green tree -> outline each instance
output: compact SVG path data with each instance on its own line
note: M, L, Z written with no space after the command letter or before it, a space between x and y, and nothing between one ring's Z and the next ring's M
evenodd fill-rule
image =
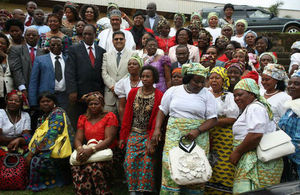
M279 12L279 7L283 5L284 3L281 1L280 1L276 2L276 3L272 5L268 8L269 12L273 13L274 16L278 16Z

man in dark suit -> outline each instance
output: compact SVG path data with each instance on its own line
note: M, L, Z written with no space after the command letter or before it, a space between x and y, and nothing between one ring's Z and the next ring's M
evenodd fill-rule
M144 27L148 28L152 30L153 30L155 35L157 36L160 34L157 31L157 26L160 19L161 18L157 15L156 10L156 4L153 2L152 2L148 4L147 7L146 11L147 13L146 19L144 23Z
M70 116L73 124L76 128L76 123L78 115L83 114L86 110L86 105L79 102L80 98L85 94L95 91L100 91L103 95L105 86L102 77L102 67L103 55L106 51L94 43L94 39L96 38L96 30L94 26L89 24L84 27L83 34L83 41L78 44L71 46L69 49L68 57L66 67L66 76L67 92L69 95L69 100L72 105L72 113L70 110L70 113L75 116Z
M31 75L29 86L28 94L30 106L38 106L39 104L37 100L39 95L44 92L48 91L55 94L58 102L58 106L62 107L62 108L66 109L68 105L68 97L66 93L65 70L65 66L66 58L62 54L62 41L60 37L54 36L50 38L49 44L50 48L50 53L45 55L39 56L35 59Z
M189 50L187 46L185 45L179 45L176 49L176 56L178 61L175 62L171 64L171 72L176 68L181 68L183 64L188 63L189 63Z
M8 54L8 61L13 77L16 87L27 94L27 91L29 84L31 72L34 60L37 56L43 55L43 50L37 47L37 45L39 38L38 31L35 29L30 27L26 29L25 34L25 38L26 44L24 45L20 45L12 46Z

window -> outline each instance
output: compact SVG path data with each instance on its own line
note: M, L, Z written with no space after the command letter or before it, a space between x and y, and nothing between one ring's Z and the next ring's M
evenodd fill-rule
M270 14L268 13L263 12L260 10L251 10L247 11L247 13L250 19L251 18L270 18Z

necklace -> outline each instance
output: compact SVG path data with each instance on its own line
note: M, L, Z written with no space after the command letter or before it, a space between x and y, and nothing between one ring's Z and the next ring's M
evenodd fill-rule
M12 118L10 114L7 109L5 110L8 117L10 121L13 125L14 135L16 134L16 125L18 118L20 114L19 112L18 114L14 119L14 121Z
M270 93L265 92L264 94L267 96L272 96L279 92L278 90L274 91L276 92Z
M139 81L134 82L130 80L130 84L131 88L136 88L138 85L140 81L140 79L137 80Z
M144 92L144 88L142 86L141 91L142 89L142 94L143 96L147 96L153 93L153 89L151 89L151 91L147 93Z

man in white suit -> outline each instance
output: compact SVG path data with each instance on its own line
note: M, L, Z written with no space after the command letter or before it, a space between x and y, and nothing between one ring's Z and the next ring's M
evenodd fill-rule
M104 54L103 61L102 70L102 74L103 80L105 84L105 90L104 95L105 105L104 109L108 111L113 111L111 112L117 113L117 97L114 92L114 87L116 83L128 73L127 66L128 62L130 58L134 53L133 51L125 47L125 45L126 41L124 32L120 31L117 31L113 33L112 37L114 48L114 49Z

